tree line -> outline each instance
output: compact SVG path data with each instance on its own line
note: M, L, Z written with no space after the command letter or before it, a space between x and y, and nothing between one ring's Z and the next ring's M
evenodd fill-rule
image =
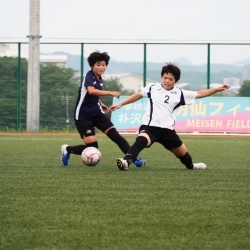
M81 80L77 73L74 69L61 67L51 64L41 65L40 70L40 129L54 130L61 130L69 127L74 128L74 122L73 118L75 104ZM0 130L13 129L17 128L18 113L20 112L21 130L25 130L26 126L27 94L27 79L28 63L26 59L21 58L20 63L19 63L17 58L9 57L0 57ZM111 79L105 81L104 90L118 91L123 95L130 95L134 92L125 88L119 81L119 79ZM246 97L250 97L250 80L246 80L240 88L238 96ZM108 106L112 105L113 98L109 96L101 97L101 100Z

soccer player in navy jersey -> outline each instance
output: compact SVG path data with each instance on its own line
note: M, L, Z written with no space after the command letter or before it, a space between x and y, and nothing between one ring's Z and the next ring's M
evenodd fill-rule
M206 164L202 163L193 163L192 159L185 146L174 129L175 120L178 107L195 103L195 98L202 98L227 89L230 87L226 84L224 84L215 88L196 91L189 91L181 89L175 86L176 82L180 79L181 71L176 65L170 63L162 68L161 75L161 83L152 83L143 88L140 92L133 94L123 101L110 107L110 110L114 111L124 105L132 103L142 98L148 98L148 101L145 113L142 119L142 125L140 126L138 135L134 144L129 149L124 158L117 158L117 167L121 170L128 170L129 165L134 162L138 155L144 148L149 147L155 142L157 142L164 146L167 150L171 151L176 157L180 159L181 163L185 165L187 169L199 169L203 170L207 168Z
M81 155L82 151L87 147L94 147L98 148L98 144L95 133L95 127L107 135L110 139L116 143L124 154L126 154L130 146L126 140L119 134L110 119L105 115L110 109L100 101L99 96L111 96L119 98L120 97L120 93L116 91L103 91L103 80L101 76L105 71L111 57L105 52L95 51L89 55L88 60L87 58L91 70L87 72L79 89L78 96L76 103L74 116L75 120L75 124L80 136L85 144L70 146L66 144L61 146L61 153L62 151L61 160L63 165L67 166L71 154ZM143 160L138 158L134 162L137 167L142 167L147 163Z

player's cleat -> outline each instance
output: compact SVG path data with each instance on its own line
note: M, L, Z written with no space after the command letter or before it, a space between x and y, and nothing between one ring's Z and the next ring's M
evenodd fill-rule
M121 158L117 158L116 163L117 167L122 171L127 171L129 166L128 167L128 163L125 159Z
M193 163L193 169L198 170L203 170L207 169L207 165L204 163Z
M69 157L70 159L70 154L66 149L66 147L69 145L65 144L61 146L61 150L62 154L61 156L61 160L64 166L67 166L68 165Z
M146 160L139 158L137 158L134 162L135 166L138 167L142 167L146 166L147 163Z

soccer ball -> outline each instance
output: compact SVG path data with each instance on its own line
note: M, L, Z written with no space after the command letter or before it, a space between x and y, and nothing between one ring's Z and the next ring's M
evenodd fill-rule
M101 154L99 150L97 148L93 147L86 147L88 148L84 149L81 155L82 162L87 166L93 166L97 165L101 158Z

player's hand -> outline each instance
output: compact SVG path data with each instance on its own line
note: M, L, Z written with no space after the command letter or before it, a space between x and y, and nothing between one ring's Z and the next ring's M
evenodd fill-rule
M230 86L226 84L222 84L224 85L219 86L217 90L218 90L218 92L225 90L230 88Z
M108 113L109 112L109 108L105 105L102 105L102 108L105 113Z
M121 104L115 104L117 105L113 105L109 107L110 112L111 111L115 111L115 110L120 108L121 106Z
M113 91L111 93L112 96L119 98L121 94L119 93L121 92Z

